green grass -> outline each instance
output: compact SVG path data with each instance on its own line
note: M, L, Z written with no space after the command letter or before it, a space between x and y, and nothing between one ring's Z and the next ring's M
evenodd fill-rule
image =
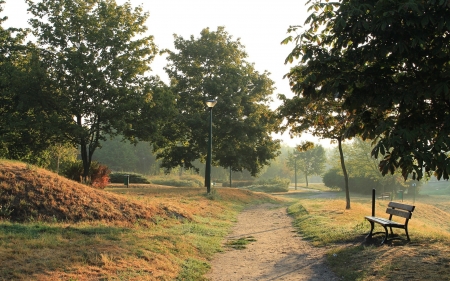
M411 242L406 241L404 230L394 229L395 234L399 234L398 239L388 241L386 245L379 247L382 235L376 236L374 240L369 242L364 239L370 229L370 225L363 217L371 214L371 198L367 196L351 196L351 210L346 210L344 197L340 194L336 194L336 199L311 198L311 193L305 193L297 192L296 196L297 202L289 207L289 212L294 218L294 223L303 238L309 240L314 245L328 248L327 260L332 270L342 280L445 280L450 274L449 259L450 253L450 196L439 196L423 195L416 198L416 209L409 224L409 230ZM388 202L379 200L376 203L376 216L387 217L384 211ZM408 204L412 204L413 196L406 196L403 201ZM376 226L375 231L382 231L381 227Z
M247 236L249 237L244 237L227 241L226 244L227 247L239 250L244 249L246 249L246 247L249 243L254 242L257 240L252 236Z

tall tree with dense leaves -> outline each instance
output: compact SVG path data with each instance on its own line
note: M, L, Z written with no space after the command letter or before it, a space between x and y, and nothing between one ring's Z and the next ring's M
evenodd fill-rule
M303 79L291 82L298 92L312 101L324 103L337 98L342 101L342 109L348 113L347 119L348 123L344 136L349 137L359 134L364 138L375 140L375 145L371 154L375 157L382 156L379 167L383 174L391 173L400 168L405 179L411 174L419 179L423 176L423 172L435 172L438 178L448 179L450 171L450 159L446 156L450 150L450 78L450 1L442 0L404 0L400 1L374 0L367 1L345 0L333 2L309 0L311 14L306 21L307 27L298 34L288 37L286 41L295 41L295 46L289 56L288 62L300 58L297 76ZM297 27L291 27L292 32L301 30Z
M33 17L30 21L38 43L45 52L47 60L51 62L48 70L54 83L55 91L63 94L67 101L65 106L67 114L74 120L68 127L67 136L72 142L80 146L85 178L88 173L94 151L99 147L99 142L107 136L121 134L130 139L134 139L138 133L143 133L138 129L143 128L146 133L151 134L150 130L158 128L153 123L146 127L142 120L147 118L146 113L151 113L150 108L158 108L152 101L152 88L159 82L145 76L150 69L149 65L157 52L152 36L143 36L147 29L145 25L149 13L144 13L141 7L133 8L129 2L119 6L114 0L46 0L38 1L26 0ZM146 122L152 123L153 119Z
M51 143L60 141L61 129L66 120L58 112L58 104L62 101L59 95L52 92L52 88L46 72L46 67L42 60L42 52L31 43L24 43L28 30L13 28L4 29L1 25L0 27L0 157L25 161L35 164L43 164L42 156ZM3 7L4 1L0 1L0 13ZM7 18L5 16L0 21L0 26Z
M175 51L167 51L169 63L165 69L171 80L171 85L178 96L177 100L178 116L172 122L170 130L166 132L166 139L158 146L160 150L158 157L163 158L163 166L168 169L179 166L187 168L195 168L192 163L197 159L205 159L207 152L207 146L209 123L209 116L205 102L212 99L217 99L217 103L213 109L213 164L236 171L248 170L252 175L256 175L267 164L278 155L279 141L272 139L271 134L279 123L268 106L274 89L273 82L269 77L269 72L260 73L256 71L253 64L246 61L247 55L239 39L234 41L222 26L215 31L211 31L207 28L202 30L199 39L192 36L188 39L175 35Z

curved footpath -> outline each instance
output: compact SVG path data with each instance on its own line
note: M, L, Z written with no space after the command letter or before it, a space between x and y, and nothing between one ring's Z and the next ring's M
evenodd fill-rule
M211 271L205 276L213 281L260 280L309 280L326 281L339 280L329 269L325 263L325 249L311 246L309 242L303 240L292 225L292 219L287 213L286 208L273 204L262 204L246 209L240 214L231 234L227 236L225 242L243 238L251 237L257 240L247 245L246 249L238 250L228 248L222 253L217 254L211 262L212 266Z

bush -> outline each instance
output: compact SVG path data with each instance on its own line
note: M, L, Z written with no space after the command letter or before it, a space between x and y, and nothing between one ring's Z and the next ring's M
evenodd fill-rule
M244 187L254 185L255 181L253 180L246 180L236 181L232 180L232 187ZM229 187L229 180L227 181L222 182L222 187Z
M90 176L91 185L95 188L105 189L104 188L109 184L109 177L110 171L106 165L101 165L100 163L96 162L92 162L91 165L89 174Z
M151 182L143 175L135 173L119 172L112 172L110 176L110 182L113 183L120 183L124 184L124 181L127 175L129 176L129 183L133 183L137 184L141 183L142 184L150 184Z
M344 190L345 188L345 184L343 175L339 174L339 170L337 169L330 169L324 174L322 180L325 186L329 187L330 188L339 188L340 190Z
M289 179L276 177L276 178L264 180L258 180L254 185L246 187L248 189L254 191L269 192L267 193L276 192L287 192L289 189L290 180Z
M184 175L186 176L178 177L174 176L158 177L151 178L151 183L162 185L172 186L179 187L203 187L204 185L204 180L202 177L198 176L188 175Z
M95 161L94 160L91 164L88 174L88 179L86 184L93 186L93 187L102 189L106 187L110 181L109 174L110 176L110 171L107 166L101 164ZM64 169L62 173L65 177L78 182L82 182L83 166L82 161L78 161L69 165Z

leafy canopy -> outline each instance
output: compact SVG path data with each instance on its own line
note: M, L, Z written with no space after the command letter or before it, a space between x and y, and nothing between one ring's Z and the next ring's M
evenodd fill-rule
M373 139L375 144L371 155L375 157L382 156L379 168L383 174L391 173L400 168L405 179L411 174L419 179L423 176L423 171L428 172L434 171L438 178L449 179L450 161L446 154L450 151L450 110L449 106L450 66L450 2L441 0L405 0L399 1L377 0L364 1L348 0L333 2L310 0L308 3L312 12L305 23L310 26L298 35L288 37L284 42L295 41L295 46L287 59L288 63L300 58L295 76L302 79L291 80L292 87L306 99L321 104L338 99L349 123L343 136L350 137L360 134L364 139ZM295 32L300 27L291 27L290 31Z
M59 93L65 100L65 113L73 121L67 125L66 135L72 143L80 145L85 175L87 175L94 151L100 146L99 141L105 139L106 135L122 134L131 140L141 133L142 122L155 106L152 102L152 88L159 86L158 81L145 75L150 69L149 65L157 51L152 36L143 36L147 29L145 25L149 13L144 13L141 7L132 8L130 1L120 6L113 0L63 0L43 0L38 2L27 0L29 10L33 16L30 22L39 45L43 49L47 70L52 81L53 93ZM148 135L152 133L146 127Z
M175 51L167 51L169 63L165 69L170 78L173 91L178 94L177 101L178 114L165 134L165 139L158 144L159 152L158 157L163 158L163 166L168 169L178 166L182 166L186 168L195 168L192 163L197 159L205 159L207 152L207 146L209 123L209 116L205 101L217 98L217 103L212 111L213 117L213 164L237 171L248 170L254 175L261 171L261 168L278 155L279 142L272 140L271 132L275 131L278 122L274 114L268 107L274 89L273 82L269 77L269 72L260 73L254 69L254 65L246 61L247 56L242 45L239 40L233 40L223 27L218 27L216 31L211 31L207 28L202 30L199 39L192 36L188 39L175 35Z

